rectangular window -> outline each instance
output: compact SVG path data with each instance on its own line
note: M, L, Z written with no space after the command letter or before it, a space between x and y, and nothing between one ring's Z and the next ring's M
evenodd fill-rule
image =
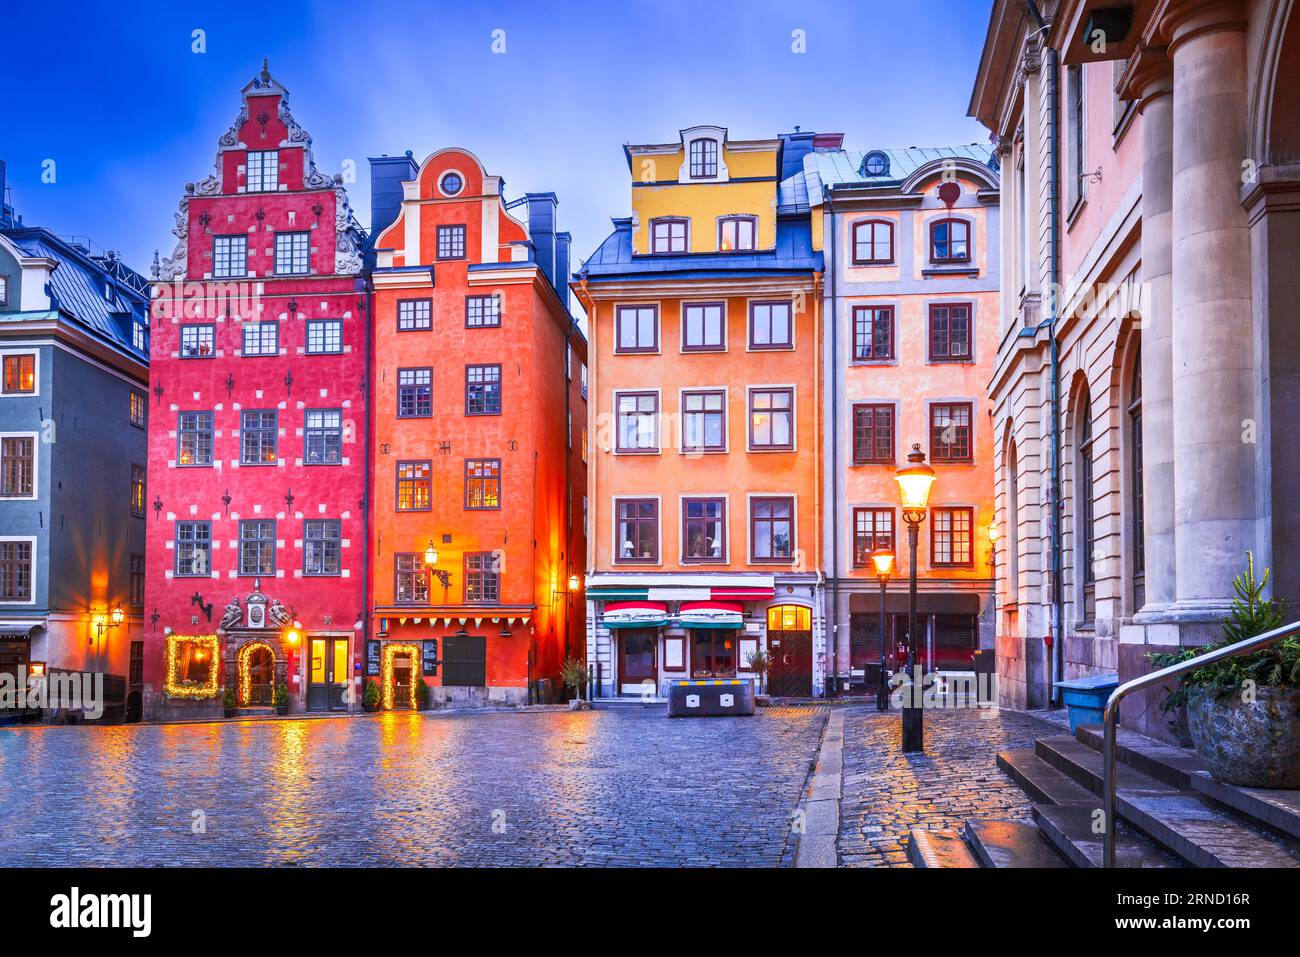
M0 306L4 306L8 305L8 276L0 276Z
M279 152L273 151L251 151L247 152L246 171L246 192L276 191L279 187Z
M131 468L130 495L130 507L132 516L141 518L145 517L146 487L146 474L145 465L132 463Z
M694 391L682 393L682 446L684 451L723 451L726 446L726 396L724 391Z
M929 323L929 361L969 361L972 357L972 331L971 308L969 304L936 304L930 306Z
M494 603L499 601L500 587L499 569L496 555L491 552L473 552L465 554L465 602L470 603Z
M721 302L714 303L691 303L682 305L682 351L716 351L725 350L725 304Z
M330 465L341 464L342 432L342 415L340 410L307 410L305 417L305 465Z
M469 510L488 510L500 508L501 476L501 465L499 459L466 459L464 484L465 490L465 508Z
M618 552L615 562L626 563L657 563L659 559L658 502L653 499L624 499L616 501L616 531Z
M470 365L466 367L466 394L465 407L466 415L497 415L501 413L501 367L498 363L489 365Z
M682 561L687 562L725 562L727 552L726 531L726 500L721 498L683 499L683 550Z
M621 452L655 452L659 451L658 436L658 394L651 392L616 394L617 432L617 450Z
M749 343L751 349L786 349L793 348L792 303L787 301L776 302L754 302L750 304Z
M309 256L310 234L306 232L287 232L275 234L275 275L306 275L309 271Z
M754 389L749 392L750 449L789 450L794 448L794 390L790 388Z
M855 404L853 408L853 460L855 464L893 463L895 459L894 442L894 407L888 404Z
M145 579L145 559L143 555L134 554L129 557L129 603L135 607L142 607L144 603Z
M893 359L895 355L894 346L894 309L890 306L855 306L853 310L854 326L854 359L859 361Z
M431 507L431 462L427 461L397 462L396 510L401 511L428 511Z
M853 512L854 528L854 565L859 566L870 566L870 553L877 549L892 549L894 545L894 512L892 508L855 508Z
M211 523L207 521L181 521L176 523L174 548L175 556L175 576L180 577L207 577L211 570Z
M196 324L181 326L181 344L180 357L185 359L200 358L212 358L215 354L215 326L210 324Z
M270 520L240 520L239 525L239 575L244 576L269 576L275 573L275 522Z
M340 574L341 524L340 520L309 520L304 523L304 576L336 576Z
M752 560L757 561L788 561L793 558L794 514L794 499L789 497L764 497L750 499L751 543Z
M437 227L437 256L438 260L463 259L466 255L466 227L462 225L446 225Z
M273 356L278 355L279 348L278 337L278 321L263 321L261 322L244 322L242 328L242 355L246 357L253 356Z
M30 541L0 541L0 600L14 602L30 602L33 598L33 546Z
M466 328L493 328L501 326L501 298L499 294L488 295L466 296Z
M35 474L35 436L8 436L0 439L0 498L30 498L35 496L34 478Z
M315 320L307 322L306 354L337 354L342 352L342 320Z
M756 247L756 237L757 221L755 217L743 216L722 217L719 222L719 238L718 247L720 252L745 251L753 251Z
M432 302L429 298L419 300L399 300L398 305L398 331L427 330L431 329L431 316Z
M36 355L32 353L17 353L3 355L3 395L35 394Z
M931 446L931 461L953 463L972 462L972 421L973 405L969 403L943 403L930 406Z
M718 141L713 139L701 138L691 141L689 148L689 174L691 178L715 178L718 174Z
M1084 194L1086 129L1086 104L1084 70L1075 64L1066 68L1067 138L1066 149L1067 213L1071 213Z
M931 564L937 566L969 566L973 564L973 541L974 509L967 508L937 508L932 510L931 537Z
M930 228L931 244L931 260L935 263L962 263L969 262L971 258L970 243L970 223L955 219L944 219L932 223Z
M213 461L213 412L184 412L179 414L178 427L178 466L211 466Z
M398 369L398 390L397 405L399 418L432 417L432 399L431 368Z
M616 353L657 352L659 347L658 322L658 306L619 306L616 311Z
M147 353L149 351L147 331L147 325L139 319L135 319L132 323L132 345L138 351Z
M278 414L274 409L264 411L242 411L240 431L241 443L241 465L273 465L277 463L278 435Z
M886 221L874 220L855 224L853 228L854 263L860 265L876 265L892 263L894 258L893 241L893 223Z
M428 582L429 578L423 566L423 556L419 553L403 553L395 555L395 601L399 604L407 604L426 605L429 600Z
M243 235L214 237L213 260L213 278L241 278L247 275L247 237Z
M651 221L652 253L659 254L674 254L687 252L687 239L688 221L684 219L662 219Z
M132 391L130 394L130 421L132 425L138 428L145 428L146 424L147 408L147 400L144 394Z

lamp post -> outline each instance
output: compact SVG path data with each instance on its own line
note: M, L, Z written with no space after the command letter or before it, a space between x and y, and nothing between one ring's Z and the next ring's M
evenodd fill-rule
M917 554L920 524L926 517L930 492L936 478L934 470L924 462L925 456L917 442L908 455L908 465L896 471L896 480L899 485L903 517L908 526L909 552L909 586L908 649L907 672L910 680L915 679L914 669L919 657L916 634L917 616ZM902 749L904 753L923 752L923 702L918 696L919 689L913 683L902 710Z
M870 557L876 569L877 577L880 584L880 669L877 699L877 711L889 711L889 702L888 687L885 675L886 669L886 597L887 587L895 562L895 556L892 549L883 547L873 550Z

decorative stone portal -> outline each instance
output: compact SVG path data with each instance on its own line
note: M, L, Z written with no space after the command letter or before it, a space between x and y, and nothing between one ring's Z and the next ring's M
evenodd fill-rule
M399 685L404 690L407 701L402 707L416 708L416 682L423 680L419 673L420 661L420 646L415 643L392 642L385 645L383 650L381 680L383 692L383 706L385 710L394 710ZM409 662L404 669L396 659L405 657Z
M273 704L273 694L275 682L275 654L270 644L262 640L252 640L242 646L237 653L238 697L241 706L269 706Z

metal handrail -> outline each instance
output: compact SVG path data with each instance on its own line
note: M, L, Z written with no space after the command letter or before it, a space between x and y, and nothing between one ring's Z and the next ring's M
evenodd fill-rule
M1158 684L1210 664L1272 646L1292 634L1300 632L1300 620L1262 634L1212 651L1131 680L1119 686L1111 695L1106 704L1103 721L1104 740L1103 745L1104 854L1103 867L1111 868L1115 867L1115 805L1116 775L1115 771L1116 725L1121 701L1131 693Z

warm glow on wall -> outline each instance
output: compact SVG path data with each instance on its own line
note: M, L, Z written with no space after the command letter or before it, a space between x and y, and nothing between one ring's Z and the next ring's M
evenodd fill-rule
M395 642L386 644L383 650L381 676L383 703L384 710L392 710L394 706L394 660L397 655L409 655L411 660L411 678L409 694L409 705L413 710L416 706L416 682L423 680L418 670L420 666L420 646L414 643L403 643Z

